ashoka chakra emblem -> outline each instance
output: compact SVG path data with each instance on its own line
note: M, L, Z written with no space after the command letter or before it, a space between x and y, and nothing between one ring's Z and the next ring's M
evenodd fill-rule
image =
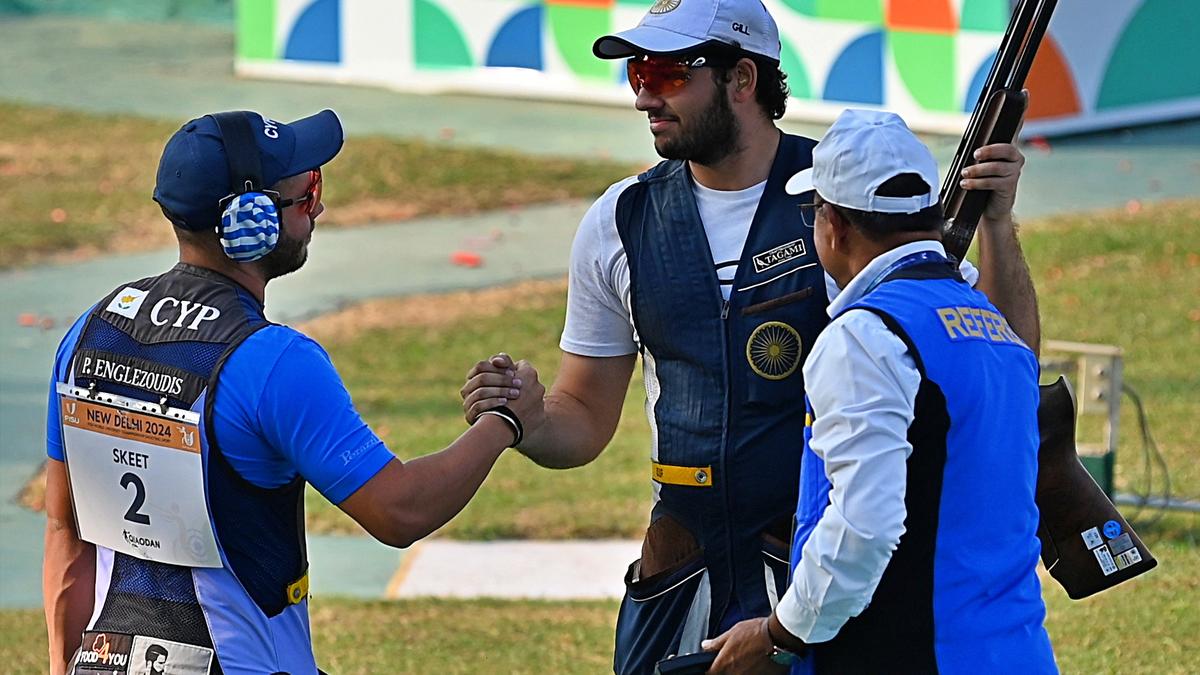
M752 332L747 342L746 351L748 362L755 373L769 380L781 380L792 374L800 364L801 340L797 331L787 324L775 320L761 325Z
M656 0L648 12L654 14L664 14L677 8L681 4L681 0Z

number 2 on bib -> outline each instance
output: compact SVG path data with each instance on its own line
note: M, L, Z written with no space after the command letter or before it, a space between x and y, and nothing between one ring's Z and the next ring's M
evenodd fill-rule
M121 487L127 489L132 485L135 491L133 501L129 508L123 517L130 522L146 525L150 525L150 520L149 516L140 512L140 508L144 505L146 492L144 483L138 475L132 472L127 472L120 478L120 483Z

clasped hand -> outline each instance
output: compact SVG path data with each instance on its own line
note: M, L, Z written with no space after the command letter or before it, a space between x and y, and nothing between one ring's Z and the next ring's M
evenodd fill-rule
M523 425L526 438L541 425L545 418L544 405L545 388L540 382L536 368L526 360L514 362L508 354L502 352L478 362L466 373L466 381L460 391L465 419L469 424L473 424L482 412L500 406L506 406L515 413Z

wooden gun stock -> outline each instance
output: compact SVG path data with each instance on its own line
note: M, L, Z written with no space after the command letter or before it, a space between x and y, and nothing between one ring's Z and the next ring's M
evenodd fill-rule
M1042 544L1042 561L1052 577L1060 583L1071 599L1081 599L1116 585L1157 566L1156 559L1079 461L1075 446L1075 408L1072 393L1064 378L1060 377L1055 383L1040 386L1041 399L1038 410L1038 420L1041 438L1036 498L1041 518L1037 532Z

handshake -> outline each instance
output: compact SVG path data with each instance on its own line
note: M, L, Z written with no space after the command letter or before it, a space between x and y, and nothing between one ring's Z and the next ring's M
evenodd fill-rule
M501 352L485 360L479 361L467 372L466 381L460 391L463 401L464 416L468 424L474 424L482 414L501 408L507 408L516 418L516 445L540 428L545 420L544 396L546 388L539 382L537 370L528 361L522 360L514 363L508 354Z

